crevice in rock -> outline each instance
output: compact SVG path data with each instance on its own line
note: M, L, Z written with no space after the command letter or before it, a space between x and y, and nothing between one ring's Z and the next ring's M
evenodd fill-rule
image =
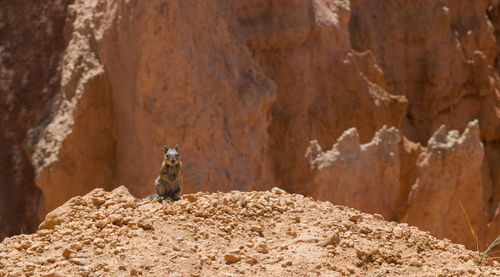
M396 201L396 207L395 218L392 220L400 220L404 215L408 207L408 201L410 192L417 179L418 173L417 168L417 161L421 153L425 149L419 143L415 143L402 136L402 140L399 144L400 158L401 159L400 166L399 176L400 180L398 197Z
M34 170L30 162L30 154L24 142L28 137L27 133L30 128L45 121L50 115L53 99L60 90L60 82L61 74L60 61L64 51L63 30L67 7L73 1L63 0L49 2L41 1L35 3L19 1L7 1L3 3L0 12L0 143L0 155L0 241L6 236L22 233L34 232L39 222L37 216L37 207L41 197L41 192L34 184Z
M489 188L489 193L487 197L490 219L492 218L496 210L498 209L500 201L500 140L486 142L482 141L485 147L485 155L483 163L485 163L485 168L483 178L487 178L485 186Z

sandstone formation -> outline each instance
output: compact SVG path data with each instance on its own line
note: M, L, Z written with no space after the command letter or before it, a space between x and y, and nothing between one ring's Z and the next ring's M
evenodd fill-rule
M349 23L352 45L358 51L370 51L375 57L384 74L389 91L395 94L405 95L408 100L408 109L402 126L404 134L412 140L424 143L443 124L452 129L464 130L468 122L477 118L481 123L481 137L488 141L498 140L500 136L500 122L497 110L499 106L499 80L495 65L495 59L498 54L496 43L495 30L486 14L487 10L499 9L496 5L491 7L488 0L472 1L449 1L421 0L409 2L394 0L384 1L380 3L368 0L351 0L352 17Z
M391 93L406 96L408 100L408 108L402 124L403 134L411 140L425 144L433 133L443 124L449 128L463 131L468 123L475 119L479 119L481 129L480 135L486 150L483 163L483 185L494 192L490 208L490 214L499 203L498 187L500 188L498 153L500 136L500 86L498 60L500 40L500 7L498 1L481 0L477 1L451 1L421 0L408 2L395 0L379 2L367 0L351 0L352 15L349 26L353 48L358 51L370 51L375 57L385 77L388 89Z
M47 119L55 96L60 86L60 71L59 62L64 51L65 44L61 35L63 30L66 15L66 8L69 1L63 0L53 1L2 1L0 11L0 238L24 232L31 232L35 230L39 222L36 215L41 194L34 182L34 171L30 161L30 156L25 153L23 142L27 137L28 130L34 126Z
M276 83L277 97L271 108L272 121L269 130L269 148L276 183L289 190L300 193L308 193L307 184L310 178L308 166L303 157L310 140L315 139L322 145L332 145L335 139L350 127L357 127L362 142L367 142L379 128L385 125L399 127L407 106L405 97L388 94L384 75L371 52L358 53L352 49L348 25L351 13L348 1L253 1L249 0L238 6L236 13L235 25L240 31L248 46L266 74Z
M121 1L77 1L70 6L66 32L68 45L63 61L61 102L50 124L41 127L33 146L33 161L37 174L35 179L45 196L48 210L52 210L71 196L88 192L90 183L107 188L121 184L129 186L134 194L143 196L153 192L153 180L158 173L164 144L180 144L181 158L186 166L183 191L247 189L257 181L272 183L272 178L265 153L267 145L268 110L275 97L275 84L262 71L246 47L234 37L223 14L217 13L217 3L208 1L192 3L188 1L172 1L138 2L131 8L132 3ZM187 11L180 21L176 16Z
M445 126L441 126L430 139L425 150L420 155L417 162L417 179L410 192L407 211L403 221L429 231L438 237L446 237L454 241L460 241L474 248L474 242L471 238L471 234L467 232L469 227L460 205L462 203L474 229L479 232L479 236L484 244L491 242L497 236L491 237L486 236L484 228L487 222L486 206L483 200L483 191L481 175L481 165L484 154L484 149L479 137L479 130L478 121L470 122L461 136L456 130L446 132Z
M385 123L398 126L406 108L405 98L386 93L383 75L370 52L360 54L351 50L348 31L349 11L348 2L339 2L335 5L300 1L266 2L243 1L235 3L189 3L182 1L147 3L138 2L131 10L128 1L76 1L70 8L65 32L68 45L63 61L61 99L51 123L33 128L32 158L36 171L36 183L45 195L48 210L55 208L69 197L88 191L87 184L94 183L106 188L122 184L129 185L134 194L144 196L152 191L151 183L157 171L162 143L180 143L186 169L185 191L265 188L276 182L294 191L306 193L302 182L308 179L309 173L302 154L313 135L324 143L350 126L359 126L362 138L366 138ZM261 27L261 19L274 14L277 19ZM190 12L177 21L176 16L181 10ZM351 120L338 120L349 113ZM299 132L294 126L303 126ZM40 215L46 213L41 206ZM288 76L304 76L297 79Z
M139 3L129 10L130 3L118 1L76 1L69 9L65 33L68 44L63 60L61 88L59 103L50 123L32 128L29 147L36 172L35 181L46 197L39 210L41 216L71 196L88 191L87 184L94 183L106 188L122 184L129 185L134 194L143 196L152 191L151 183L157 171L162 143L180 143L186 169L185 191L265 188L277 181L295 191L305 192L302 180L307 180L309 174L302 153L313 134L322 142L352 125L360 127L362 137L366 137L384 123L398 126L406 107L406 99L389 95L384 89L383 75L370 53L355 53L350 46L347 24L350 13L346 2L329 5L299 1L290 6L290 2L201 3L191 4L184 1L168 3ZM259 21L268 13L277 14L277 20L261 29ZM337 120L354 106L362 107L351 115L352 120ZM193 15L185 15L179 22L174 16L181 10L192 10ZM337 98L348 104L330 108ZM270 43L276 49L271 57L266 55ZM317 37L304 45L305 35ZM305 126L304 130L295 133L293 126ZM290 75L307 76L299 82ZM302 45L298 53L290 53L297 45ZM291 113L298 119L283 121ZM281 9L292 9L293 13L282 13ZM274 69L270 61L283 66ZM219 9L235 11L222 14ZM309 18L309 11L314 11L315 17ZM284 75L275 76L270 70ZM333 56L329 61L323 56ZM281 141L284 136L291 140Z
M325 183L336 174L314 172L303 157L311 140L317 140L316 148L330 146L348 129L356 127L359 139L343 141L361 154L354 164L341 163L355 175L367 166L378 174L371 185L367 176L357 175L346 183L374 194L366 197L380 206L356 202L359 208L378 208L389 219L402 219L408 207L408 196L413 185L431 179L420 174L436 174L416 161L423 155L437 156L424 147L440 125L463 132L470 121L479 119L478 135L484 147L481 162L476 161L471 176L476 176L476 166L480 164L480 183L485 211L482 222L491 222L488 231L500 228L491 219L500 217L500 99L498 69L500 8L497 1L480 0L474 1L418 0L414 1L324 0L241 0L204 1L180 0L158 1L98 0L92 1L76 0L41 3L34 6L10 3L0 13L1 112L2 116L0 178L0 215L5 223L0 228L0 237L20 231L32 231L37 220L72 196L84 194L96 187L109 189L122 185L129 187L133 195L141 197L153 192L153 181L160 165L163 144L172 145L179 143L185 170L185 192L265 189L277 185L289 191L323 197L322 189L332 200L353 201L359 192L345 189L345 196L329 193L327 187L312 185L311 182ZM369 142L385 124L401 130L398 138ZM468 160L442 161L455 173L466 167ZM453 221L455 231L464 223ZM381 148L386 142L391 151ZM456 239L465 238L465 230Z
M160 203L132 197L123 186L110 193L97 188L85 196L76 196L49 214L36 233L6 238L0 245L0 275L81 276L224 276L228 275L259 276L347 276L351 275L382 276L411 276L432 275L461 276L500 276L499 264L486 258L480 260L478 254L448 240L440 240L416 228L361 213L353 209L313 200L296 194L289 194L279 189L259 192L203 193L184 195L181 201Z
M372 141L361 146L356 128L348 129L338 140L331 150L323 152L316 141L312 141L306 156L309 160L312 169L316 172L310 184L309 194L316 199L330 201L336 204L350 206L365 212L382 214L386 218L395 220L397 211L397 201L399 196L400 180L399 176L400 166L399 144L400 140L399 131L393 127L389 128L385 126L375 134Z
M473 228L481 239L481 250L498 235L493 230L497 229L498 221L494 220L490 222L488 215L488 201L483 188L482 173L482 165L484 154L484 148L479 135L479 125L476 119L470 123L461 136L456 129L448 132L443 124L428 141L427 146L420 149L417 160L407 154L400 155L400 148L409 148L402 145L397 128L384 128L378 131L370 143L360 145L358 134L354 128L347 131L341 136L331 150L323 152L316 141L312 141L306 155L314 175L310 184L309 194L318 199L330 200L334 203L353 207L369 213L378 213L391 220L402 221L429 231L436 236L462 242L470 247L475 247L475 243L471 236L468 223L460 204L462 204ZM401 178L404 174L413 176L414 183L408 185L408 177ZM413 168L412 172L408 173L408 168ZM403 166L402 163L414 163ZM500 211L500 206L495 208Z

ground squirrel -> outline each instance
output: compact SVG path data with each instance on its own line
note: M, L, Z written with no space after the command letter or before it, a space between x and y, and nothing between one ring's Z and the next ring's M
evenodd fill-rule
M174 200L178 200L181 192L181 187L183 182L182 177L182 164L179 158L178 145L176 145L174 149L170 149L166 146L164 146L164 158L160 168L160 173L155 181L155 186L157 194L150 195L150 199L153 199L157 197L161 200L168 198Z

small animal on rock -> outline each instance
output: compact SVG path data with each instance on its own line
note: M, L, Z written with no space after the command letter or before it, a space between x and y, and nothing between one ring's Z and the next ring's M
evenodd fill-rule
M172 200L179 200L179 194L180 196L183 181L182 178L182 163L179 158L178 145L176 145L175 148L170 149L166 146L164 146L164 158L161 165L160 169L160 173L155 181L155 188L157 193L148 197L151 199L153 199L157 197L161 200L170 198Z

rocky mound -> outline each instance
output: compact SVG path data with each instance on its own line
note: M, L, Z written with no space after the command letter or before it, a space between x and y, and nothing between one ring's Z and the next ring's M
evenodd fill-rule
M500 276L500 269L496 262L476 264L477 253L465 249L463 245L451 243L447 240L439 240L409 225L385 221L382 216L361 213L353 209L313 200L297 194L289 194L279 189L259 192L203 193L184 195L182 200L175 202L159 202L134 198L124 186L109 192L97 189L82 197L75 197L49 214L36 233L6 238L0 245L0 276L18 276L22 275L59 276L73 275L90 276L128 275L157 276L212 276L237 275L334 276L360 274L374 276L429 275L473 275Z

